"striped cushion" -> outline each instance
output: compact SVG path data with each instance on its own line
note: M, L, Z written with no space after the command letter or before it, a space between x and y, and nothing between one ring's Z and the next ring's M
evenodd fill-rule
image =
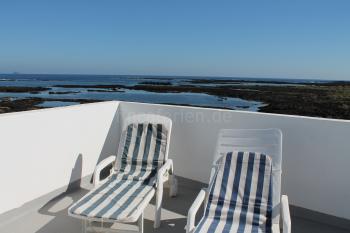
M130 124L122 134L120 149L119 154L121 154L121 159L120 163L117 163L116 171L118 179L139 181L140 180L152 183L154 176L159 168L164 164L167 141L167 130L162 124L140 123L138 124Z
M153 187L145 184L141 181L126 180L122 181L115 176L112 176L107 182L92 190L72 206L68 210L71 215L82 216L96 219L121 220L126 220L133 217L139 217L137 216L132 216L135 214L140 203L147 198L148 194L153 196Z
M241 152L231 152L223 157L213 178L213 183L210 188L209 196L204 216L200 222L195 232L232 232L236 233L261 232L271 232L272 225L271 220L272 205L271 202L272 193L271 188L271 172L272 163L270 157L259 153Z

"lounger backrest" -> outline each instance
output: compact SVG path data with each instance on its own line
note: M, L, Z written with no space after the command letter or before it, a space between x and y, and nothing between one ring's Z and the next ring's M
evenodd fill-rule
M214 164L224 155L233 150L236 151L246 151L262 153L270 156L272 160L272 187L273 191L272 202L273 210L272 215L273 219L273 223L279 223L280 208L279 206L280 202L281 190L281 175L282 171L281 167L282 163L282 132L278 129L222 129L219 133L216 149L216 153L214 157ZM213 168L212 172L211 179L215 171Z
M272 224L272 204L271 179L272 163L270 157L261 153L233 151L224 155L217 165L217 170L213 177L213 183L209 190L208 200L205 211L205 217L214 220L209 224L198 227L205 228L197 232L271 232Z
M115 169L119 171L128 172L135 170L135 173L144 168L148 170L156 170L168 159L169 144L172 124L170 119L162 116L147 114L142 114L129 117L124 121L118 151L117 161Z

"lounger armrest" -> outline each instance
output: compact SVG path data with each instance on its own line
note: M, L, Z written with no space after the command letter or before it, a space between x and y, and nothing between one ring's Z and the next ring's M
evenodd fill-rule
M99 163L98 164L95 169L93 177L93 182L94 186L95 186L101 183L102 180L100 180L101 171L108 166L112 164L113 166L116 161L116 157L115 155L111 155L103 160Z
M196 215L200 207L204 201L206 197L206 191L203 189L202 189L197 196L195 200L191 206L188 212L187 220L186 231L187 233L191 233L194 230L195 226L195 221Z
M286 195L282 195L281 200L281 214L283 227L282 230L283 233L291 233L291 221L289 207L288 197Z
M157 187L160 187L158 186L164 183L163 178L167 173L168 172L170 171L171 173L173 170L173 163L172 159L168 159L164 165L158 170L157 175Z

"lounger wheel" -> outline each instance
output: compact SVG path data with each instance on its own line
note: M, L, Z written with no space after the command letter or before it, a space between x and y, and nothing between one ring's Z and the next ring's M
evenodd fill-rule
M176 177L174 176L176 175L170 175L169 184L170 182L169 195L170 197L174 197L177 196L178 188L178 181Z

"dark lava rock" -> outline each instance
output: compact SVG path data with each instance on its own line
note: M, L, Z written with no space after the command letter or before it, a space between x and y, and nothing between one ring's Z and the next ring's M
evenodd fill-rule
M52 88L40 87L27 87L9 86L0 86L0 92L20 93L26 93L26 92L35 94L43 91L47 91L51 89Z

